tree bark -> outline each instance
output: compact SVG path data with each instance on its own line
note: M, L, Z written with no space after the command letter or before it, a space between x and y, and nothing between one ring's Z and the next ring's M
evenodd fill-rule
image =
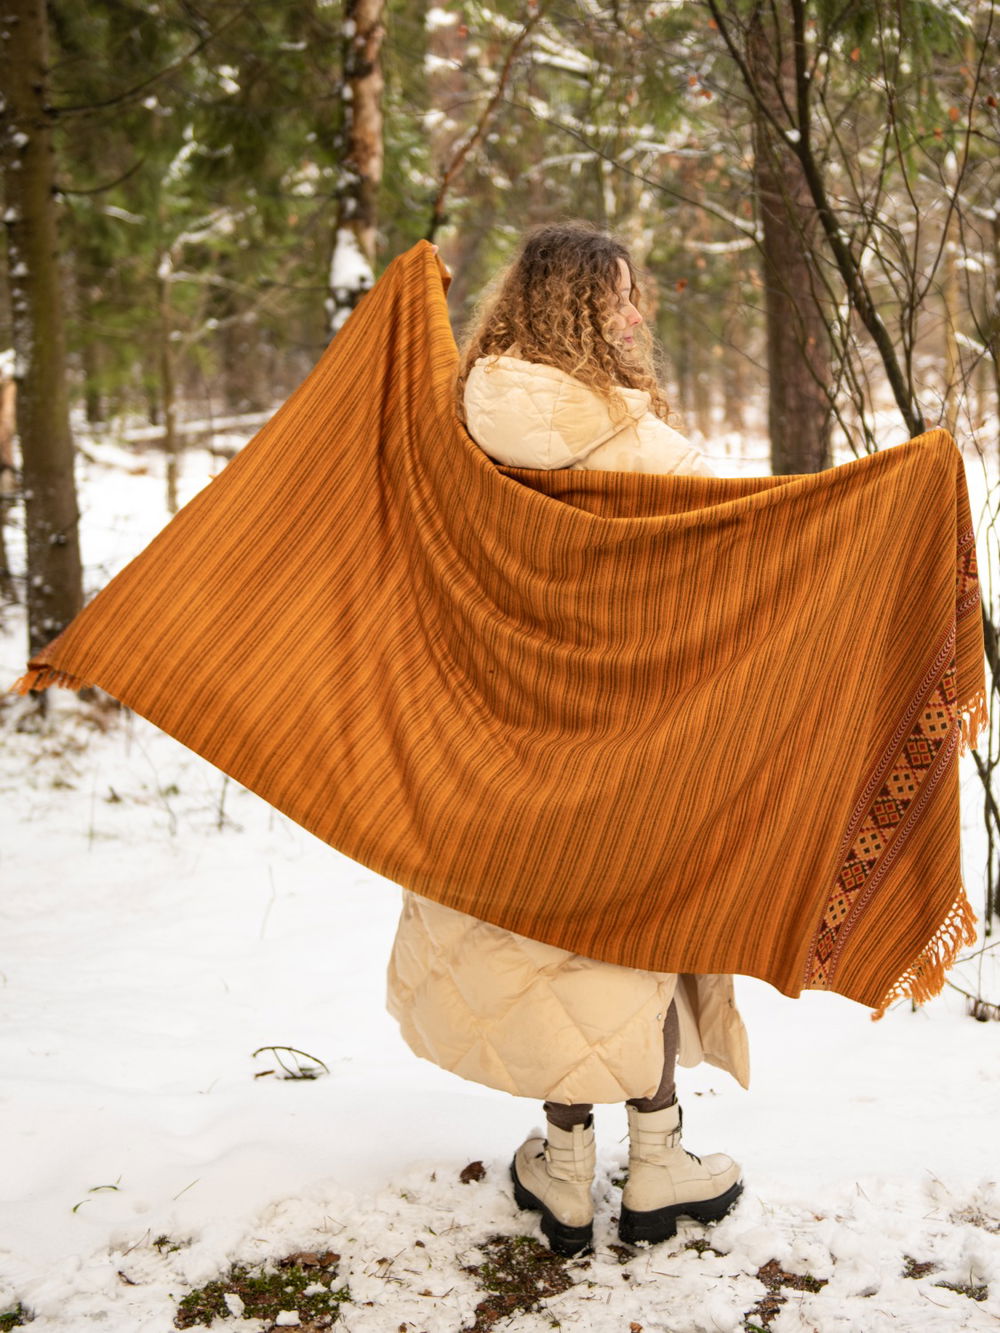
M717 369L710 352L702 338L693 338L691 345L691 364L690 398L685 400L685 404L689 423L697 427L703 437L709 439L712 434L712 382Z
M178 491L180 442L177 431L177 408L174 357L171 342L173 323L170 295L170 261L168 255L162 255L158 265L157 284L159 320L158 324L159 382L164 432L162 446L166 461L166 506L169 513L175 514L179 508Z
M0 0L0 81L5 99L0 117L0 153L6 181L8 264L18 391L18 419L26 518L28 588L27 593L29 652L36 652L61 631L82 606L82 583L73 451L65 376L65 341L58 247L53 144L53 117L47 93L47 18L44 0Z
M227 299L223 307L227 312L220 322L221 383L223 397L227 410L232 413L258 412L266 410L272 401L270 379L261 354L261 338L259 326L251 313L238 314L235 300Z
M987 305L984 315L984 325L989 331L990 360L995 398L995 408L998 419L1000 419L1000 311L996 310L995 297L991 291L987 297ZM992 232L994 267L994 273L1000 274L1000 212L994 212L992 223ZM998 459L1000 459L1000 434L997 443Z
M671 346L671 360L677 384L678 403L671 403L671 408L680 408L684 422L684 429L688 429L698 424L692 417L691 408L694 397L694 376L696 372L694 364L693 344L690 321L682 316L676 322L676 336Z
M101 344L88 327L83 327L78 350L83 378L82 388L86 419L89 426L95 427L103 424L105 418L104 401L101 389ZM86 325L86 312L90 310L91 292L81 272L79 254L77 254L74 277L75 315L79 325ZM74 320L74 312L70 310L68 316L71 328ZM72 237L69 243L73 245Z
M328 308L331 328L335 333L373 281L376 251L378 198L383 169L383 146L381 46L385 35L384 18L385 0L345 0L344 82L342 176L330 268Z
M781 0L766 13L758 6L748 32L747 59L761 102L755 108L754 136L756 197L762 228L762 267L765 292L769 395L769 425L772 473L781 474L818 471L830 465L831 415L827 393L831 373L829 340L818 296L819 287L813 267L818 246L818 218L799 160L776 130L767 112L795 132L788 108L796 106L793 26Z
M723 403L724 419L727 427L737 432L745 431L747 425L746 405L754 395L748 358L742 346L735 344L735 332L730 328L723 352L722 373Z
M971 410L971 393L968 386L963 384L963 371L958 341L960 314L960 287L957 261L958 243L957 213L952 212L948 222L942 256L941 290L944 309L944 379L943 394L945 427L954 437L957 433L959 405L960 398L966 397Z
M6 532L7 517L17 491L16 474L14 459L14 438L16 427L16 387L12 379L7 379L0 371L0 595L6 602L18 600L7 551Z

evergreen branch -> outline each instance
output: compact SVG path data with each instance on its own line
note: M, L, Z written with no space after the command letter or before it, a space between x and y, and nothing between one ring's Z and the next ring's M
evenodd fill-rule
M948 211L941 232L938 248L928 272L923 289L918 296L918 301L922 302L928 291L939 266L949 232L951 219L955 212L959 193L969 164L973 111L976 95L981 84L986 53L990 46L995 11L995 7L991 4L988 11L989 15L987 30L980 47L980 56L969 92L968 112L963 140L962 160L958 167L953 186L949 193Z
M722 206L709 203L705 198L692 196L684 191L652 177L641 170L628 166L622 158L602 148L590 139L581 127L542 112L538 105L531 105L505 97L504 104L514 109L526 112L536 120L569 136L581 145L594 157L610 164L632 179L679 203L687 204L724 222L744 236L759 242L759 231L755 223L740 218ZM674 153L674 149L664 148L665 153Z
M80 188L56 185L56 194L62 197L77 196L92 196L112 190L126 181L146 164L147 157L143 156L118 177L111 181L98 186L87 188Z
M77 115L83 116L111 107L127 104L152 87L170 77L203 51L247 13L253 11L253 6L247 2L217 28L207 33L189 50L159 71L126 90L102 101L76 105L59 106L51 105L47 109L53 119Z

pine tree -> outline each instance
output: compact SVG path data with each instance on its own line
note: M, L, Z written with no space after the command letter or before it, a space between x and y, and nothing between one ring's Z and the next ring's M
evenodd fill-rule
M74 479L74 455L65 378L65 344L49 84L47 15L44 0L5 0L0 8L0 86L5 90L0 122L0 143L5 179L8 267L16 360L17 410L26 519L28 589L27 594L29 652L37 651L63 629L82 604L82 575L78 537L78 512Z

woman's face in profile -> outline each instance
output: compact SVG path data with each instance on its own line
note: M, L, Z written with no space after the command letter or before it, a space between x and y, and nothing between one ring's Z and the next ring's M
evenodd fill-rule
M636 326L642 322L642 316L632 301L633 288L631 275L628 266L620 257L617 261L618 273L615 290L616 302L616 312L610 322L611 335L626 348L632 348L635 344L633 332Z

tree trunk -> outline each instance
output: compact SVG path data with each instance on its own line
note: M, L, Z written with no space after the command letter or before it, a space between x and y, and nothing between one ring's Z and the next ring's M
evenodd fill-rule
M47 93L47 18L44 0L0 0L0 81L5 98L0 125L0 151L5 174L10 287L18 397L18 417L26 516L28 637L31 654L39 650L66 626L82 605L82 576L78 537L78 512L73 468L74 458L65 376L65 342L58 247L51 109Z
M698 425L693 415L692 406L694 399L694 377L696 373L694 362L693 341L691 333L691 322L681 314L676 323L676 336L671 345L671 358L676 379L678 403L671 403L671 407L680 410L684 423L681 430L688 430Z
M695 338L692 342L692 366L690 410L693 423L705 439L711 438L712 430L712 382L716 368L710 352L702 338Z
M964 395L971 413L971 394L963 394L963 369L959 350L958 333L960 314L960 290L957 260L958 243L957 212L953 212L949 218L942 257L941 289L944 306L944 371L945 381L943 389L945 427L954 437L957 433L959 402Z
M101 390L101 345L88 329L85 328L79 350L80 362L83 375L83 393L86 419L89 426L97 427L103 424L105 420L104 399ZM83 302L79 301L79 307L83 308Z
M827 394L830 377L830 348L819 296L820 286L812 267L818 243L818 220L799 161L767 117L766 110L794 131L787 108L795 107L793 33L783 0L764 14L758 6L748 32L747 59L763 104L755 107L754 139L756 196L762 228L762 269L765 289L771 459L773 474L815 472L830 465L831 414Z
M725 426L734 431L741 432L747 428L746 406L753 393L748 357L742 347L733 343L734 331L730 328L728 341L724 344L722 371L723 405Z
M169 513L174 514L178 509L179 443L176 427L177 410L173 350L171 345L172 317L170 298L170 261L165 254L158 264L159 348L160 398L164 431L162 446L166 461L166 505Z
M18 601L17 595L7 550L6 535L7 517L17 490L14 456L14 438L16 427L16 387L12 379L7 379L0 372L0 596L6 601Z
M270 381L261 357L261 339L259 327L251 312L242 316L236 313L234 300L229 313L225 318L220 330L221 382L224 401L227 410L232 413L260 412L266 410L272 400L270 394Z
M337 218L330 267L328 307L331 331L336 332L364 293L373 285L376 248L377 206L383 168L382 94L384 85L380 55L385 29L383 19L386 0L345 0L344 90L341 174Z

